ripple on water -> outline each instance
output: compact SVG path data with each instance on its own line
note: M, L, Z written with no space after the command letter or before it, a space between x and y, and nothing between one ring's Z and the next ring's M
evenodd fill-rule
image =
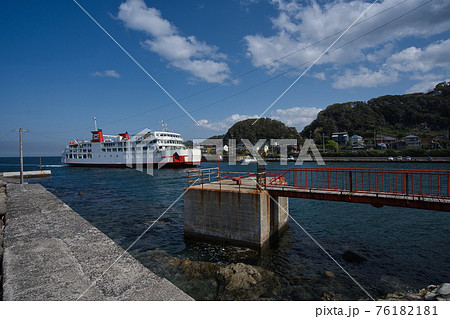
M358 299L367 297L343 271L297 226L292 222L275 247L270 248L262 253L235 247L192 242L185 242L183 234L183 201L179 201L138 241L131 251L132 255L157 274L165 277L197 299L210 300L231 298L272 300L319 300L323 298ZM448 281L449 258L444 254L450 245L448 213L390 207L376 208L368 205L295 199L290 199L290 214L359 282L376 298L393 291L408 289L419 289L433 283ZM186 183L186 170L156 170L154 177L129 169L114 169L59 167L59 158L43 158L43 165L54 165L51 178L35 181L41 183L86 219L122 246L126 248L163 213L166 208L182 193ZM261 280L245 292L224 293L222 282L217 277L217 270L233 263L242 263L256 268L262 275ZM344 251L351 251L364 256L367 260L359 264L348 263L343 257ZM10 160L0 159L0 170L13 170L15 164ZM439 164L415 164L421 169L443 169ZM335 273L335 279L324 275L325 270ZM247 170L252 168L236 166L233 170ZM329 167L343 167L342 163L332 163ZM376 167L370 163L359 163L366 167ZM39 159L28 159L36 161L27 165L39 164ZM358 163L344 163L355 167ZM81 196L75 195L81 192L86 194Z

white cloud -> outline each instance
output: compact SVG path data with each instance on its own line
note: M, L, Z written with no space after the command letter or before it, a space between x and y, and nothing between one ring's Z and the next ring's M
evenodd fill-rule
M174 34L178 31L170 22L162 18L160 11L154 8L148 8L143 0L128 0L119 6L118 18L123 21L128 28L135 30L143 31L155 37Z
M428 74L426 74L428 75L415 77L416 80L420 80L421 81L417 83L408 89L407 89L405 93L416 93L427 92L433 89L434 89L437 84L445 81L449 83L450 79L444 80L447 78L446 77L442 75Z
M315 78L323 81L326 80L326 77L324 72L320 72L312 74L313 75L311 76Z
M423 49L414 47L410 47L400 52L395 54L387 60L386 64L396 70L407 72L414 71L427 72L437 67L450 69L450 39L431 44Z
M314 107L292 107L294 108L282 109L278 109L273 112L270 118L281 121L282 122L289 126L295 126L298 130L302 130L305 126L309 124L315 119L317 115L322 109ZM224 132L228 130L231 126L237 122L248 119L254 119L258 118L258 115L252 115L254 116L239 114L234 114L231 116L226 118L221 121L211 122L209 120L203 119L199 120L198 122L200 126L214 131L220 132Z
M93 73L91 73L91 76L98 77L107 77L120 78L120 74L117 71L113 70L106 70L104 71L97 71Z
M142 31L151 36L151 38L141 42L143 47L157 54L168 61L171 66L188 72L196 78L212 83L218 83L230 78L230 70L225 60L226 56L218 52L218 48L201 41L197 40L195 36L182 36L177 28L170 22L162 17L161 12L154 8L149 8L143 0L128 0L121 4L119 8L118 19L124 22L126 27L137 31Z
M339 75L334 77L333 87L339 89L343 89L355 87L376 87L381 85L385 85L399 81L399 76L397 72L390 70L385 70L373 71L368 69L364 67L360 67L359 70L351 70L347 69L343 75Z
M327 2L321 1L271 0L278 10L278 15L271 19L273 30L272 35L251 34L244 37L247 53L253 64L258 67L265 65L277 59L277 61L266 66L269 73L279 69L296 67L302 65L307 66L318 56L370 5L372 1L352 0L348 1L332 0ZM383 65L393 53L395 49L401 45L400 40L409 37L424 38L450 30L450 0L436 0L423 6L407 15L403 15L425 3L420 0L411 0L401 3L397 0L386 0L377 3L365 14L353 28L339 40L329 53L322 57L317 64L331 64L337 69L347 66L374 64L381 70ZM429 57L434 61L441 59L441 65L450 65L449 56L443 57L444 43L440 43L439 48L430 48L425 52L405 52L397 58L406 62L406 54L414 53L425 58ZM394 73L388 66L385 71L372 72L371 78L385 78ZM366 85L375 85L368 77L369 72L357 72L359 76L365 77ZM341 45L359 37L357 41L338 49ZM402 15L404 16L382 28L378 28ZM403 70L407 67L403 64L398 64L397 71ZM423 66L423 70L433 66L433 61ZM375 17L364 21L371 16Z
M249 116L249 115L234 114L226 118L221 121L213 122L207 121L209 120L203 119L199 120L198 122L200 126L211 130L220 132L224 132L230 128L231 126L237 122L248 119L253 118L258 118L258 115Z
M322 109L314 107L294 107L286 109L276 109L273 113L272 118L280 121L284 123L289 126L295 126L300 132L307 125L309 125L312 121L316 119L317 115Z
M428 91L433 89L439 81L425 81L416 84L410 88L406 90L406 93L415 93L428 92Z
M343 89L355 87L374 87L397 82L405 75L412 80L417 80L421 81L408 89L406 93L420 92L424 92L432 88L443 79L450 75L450 45L450 39L430 44L424 48L409 47L397 53L386 59L385 63L376 72L365 67L361 67L357 70L346 69L342 75L334 75L333 88ZM433 70L439 70L439 72L447 72L447 75L443 74L438 75L427 73Z

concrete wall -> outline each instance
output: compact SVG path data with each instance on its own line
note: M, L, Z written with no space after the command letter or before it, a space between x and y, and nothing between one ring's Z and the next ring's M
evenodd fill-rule
M287 213L280 214L278 204L271 204L272 201L266 192L257 190L241 192L236 191L195 188L191 188L184 196L184 228L186 237L201 240L206 240L223 242L256 248L259 248L268 243L269 238L287 225ZM288 198L278 198L287 212L288 206Z

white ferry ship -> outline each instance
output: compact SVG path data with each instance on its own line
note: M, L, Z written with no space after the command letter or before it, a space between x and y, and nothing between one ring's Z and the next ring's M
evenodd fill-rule
M180 134L172 132L168 132L163 123L163 131L153 131L146 129L135 135L130 136L127 132L116 135L104 135L101 129L97 129L97 124L95 120L95 130L91 131L92 135L92 140L73 140L66 147L62 154L62 163L66 164L82 166L137 167L151 165L162 167L171 166L195 166L201 164L201 153L200 149L189 149L184 145L183 140Z

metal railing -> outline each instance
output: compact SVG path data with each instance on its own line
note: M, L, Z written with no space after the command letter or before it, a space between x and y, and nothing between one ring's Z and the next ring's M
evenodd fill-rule
M256 183L254 183L255 188L263 188L265 185L265 172L254 173L242 172L235 172L225 171L221 172L218 168L208 168L204 169L192 169L187 171L188 187L193 186L195 184L202 186L209 183L218 182L221 189L223 181L234 181L238 187L239 191L241 190L241 186L247 179L251 184L255 179Z
M419 196L424 197L450 199L450 171L446 170L420 170L398 169L342 168L293 168L288 170L282 169L267 169L267 187L275 187L279 186L291 188L339 191L385 194L390 194L408 196Z
M203 169L191 169L187 171L188 176L187 181L188 179L188 187L193 186L196 182L198 185L202 185L207 183L216 182L221 180L220 176L220 172L218 168L205 168Z

